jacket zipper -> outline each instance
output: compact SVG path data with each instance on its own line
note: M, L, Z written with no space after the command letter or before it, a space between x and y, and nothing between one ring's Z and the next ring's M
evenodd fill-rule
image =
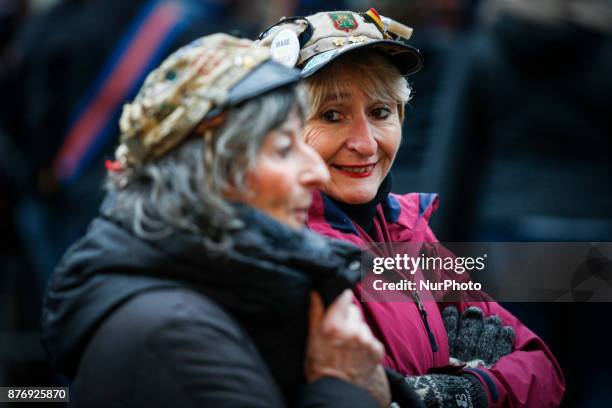
M427 316L427 312L424 307L417 292L411 292L411 295L417 305L418 310L425 327L432 351L433 352L438 352L438 346L434 336L430 328ZM353 222L353 224L357 229L361 238L367 242L374 243L375 241L364 231L358 226L356 222ZM379 227L382 233L386 232L386 238L390 239L390 234L387 227L386 223L382 222ZM375 216L373 220L375 226L377 223L377 217ZM378 209L382 212L382 207ZM385 226L384 231L382 226ZM385 242L388 242L385 238ZM434 364L435 362L435 356L434 358ZM379 216L381 215L379 211Z
M432 352L438 352L438 347L437 343L428 323L427 312L424 307L417 292L411 292L411 296L412 296L417 306L420 315L425 327L428 337L430 341Z

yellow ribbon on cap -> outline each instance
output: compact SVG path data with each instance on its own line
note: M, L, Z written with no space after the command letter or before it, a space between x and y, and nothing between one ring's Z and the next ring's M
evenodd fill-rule
M374 22L385 37L389 37L388 32L394 34L407 40L412 36L413 29L394 20L390 18L380 15L374 8L370 8L365 14L370 17L371 21Z
M385 28L379 14L378 13L374 8L370 8L365 14L369 16L372 20L378 27L381 31L381 32L385 32Z

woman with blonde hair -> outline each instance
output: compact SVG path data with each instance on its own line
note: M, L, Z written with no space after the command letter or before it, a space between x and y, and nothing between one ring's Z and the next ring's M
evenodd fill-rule
M323 12L306 17L285 18L259 36L261 43L269 46L278 60L301 68L305 81L303 88L307 101L305 140L320 154L330 173L330 179L314 195L307 226L323 235L345 240L364 248L373 243L437 244L437 240L427 221L438 206L438 195L418 193L400 195L392 193L391 169L402 139L401 125L405 115L404 106L411 96L406 77L422 67L420 52L408 44L412 29L370 10L364 13L345 11ZM564 392L564 379L560 367L544 342L501 306L483 295L484 301L459 301L450 305L420 300L434 296L429 291L412 291L407 302L357 302L373 332L385 347L384 365L404 375L428 407L559 406ZM354 294L362 300L364 288L358 284Z

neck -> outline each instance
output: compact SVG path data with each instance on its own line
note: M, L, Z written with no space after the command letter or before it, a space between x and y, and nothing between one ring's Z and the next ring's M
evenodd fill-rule
M379 187L377 193L373 199L366 203L360 204L349 204L332 199L342 211L372 237L374 228L373 220L377 212L377 205L383 201L388 196L391 191L392 185L392 177L390 172L385 178Z

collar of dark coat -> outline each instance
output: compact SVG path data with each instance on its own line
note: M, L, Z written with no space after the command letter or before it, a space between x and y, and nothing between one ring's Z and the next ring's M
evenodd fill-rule
M149 251L135 250L134 254L143 253L155 254L155 256L144 256L139 260L142 264L139 269L148 275L188 283L207 293L216 301L235 307L229 299L248 298L255 293L264 294L270 310L280 305L280 313L291 310L285 307L286 300L313 288L321 293L325 302L329 303L343 290L354 285L359 278L359 263L361 252L354 245L324 237L306 229L296 230L288 227L259 211L245 205L235 204L234 208L246 227L230 232L231 245L214 250L206 247L203 237L197 234L176 230L164 239L146 241L134 236L126 220L106 218L108 222L123 230L125 237L118 239L127 247L132 246L147 247Z
M247 206L236 205L237 212L246 227L231 233L232 244L228 248L217 251L206 251L201 237L190 233L176 232L165 239L148 243L177 263L187 267L173 271L174 277L188 281L206 288L215 286L215 294L221 286L231 292L233 297L239 291L265 293L270 302L274 302L281 306L297 292L315 289L321 293L326 303L330 302L343 290L354 285L359 278L359 268L355 268L360 259L361 253L355 246L340 241L328 239L306 229L296 230L287 227L268 216Z
M288 228L257 211L244 207L239 212L247 227L231 234L235 245L225 250L213 252L206 250L200 237L194 234L177 232L159 241L146 241L138 238L120 221L103 217L95 219L91 224L86 235L68 250L49 282L42 319L44 345L56 368L70 378L75 374L85 343L103 319L117 307L138 293L149 290L171 287L187 287L200 292L220 304L240 321L260 325L274 325L304 317L307 312L309 292L314 289L321 293L327 305L343 290L354 285L359 277L359 261L361 254L357 248L344 242L330 240L307 230L296 231Z

